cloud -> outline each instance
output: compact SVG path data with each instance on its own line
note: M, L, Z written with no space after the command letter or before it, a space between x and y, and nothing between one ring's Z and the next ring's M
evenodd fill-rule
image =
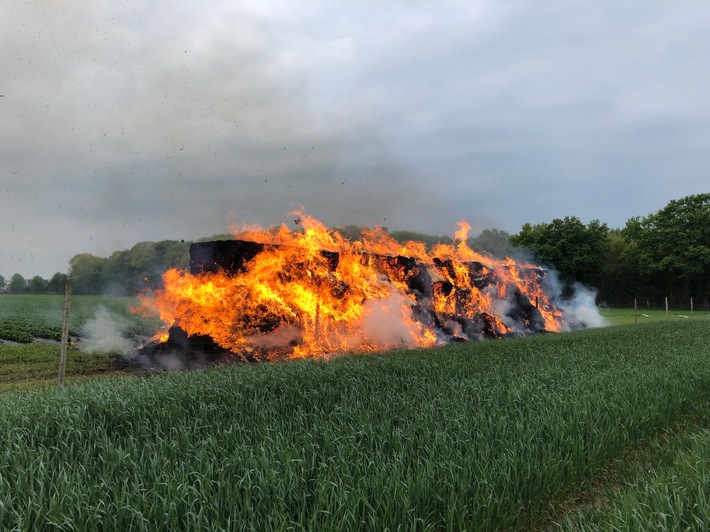
M710 115L707 18L710 10L706 2L689 1L682 10L663 2L645 2L642 6L613 2L407 2L210 2L179 4L164 1L119 3L100 0L88 4L62 0L53 2L0 2L0 114L0 238L0 274L51 275L79 251L103 255L143 240L202 237L227 230L230 210L237 221L271 225L300 204L329 225L356 223L440 234L452 231L456 221L466 217L476 229L496 227L515 233L524 222L535 223L569 215L621 227L629 217L659 210L671 199L705 191Z
M0 168L6 185L0 226L22 262L15 268L34 269L34 255L45 255L53 266L40 266L46 276L80 251L105 254L143 239L194 238L226 230L228 210L244 221L268 224L281 222L285 213L302 205L329 223L381 223L411 209L436 209L436 189L423 194L415 176L389 153L379 133L363 118L342 116L317 123L304 97L304 81L282 63L258 17L245 9L227 10L216 3L193 9L166 3L133 7L103 1L89 5L61 2L39 6L31 3L4 8L3 61L10 75L4 87L3 114L6 120L0 140L5 158ZM43 235L64 247L49 253Z
M704 22L710 14L708 5L695 1L682 11L662 2L648 2L641 6L604 2L503 3L486 10L482 19L470 19L461 13L435 18L402 46L394 46L361 77L378 90L369 94L381 127L396 153L401 153L425 175L433 175L455 190L450 209L515 233L524 221L538 222L573 214L585 219L600 218L619 228L634 214L647 214L662 207L671 198L703 191L697 177L708 160L706 149L710 99L706 95L710 72L700 66L708 57L709 41ZM376 38L364 55L374 56L379 42Z

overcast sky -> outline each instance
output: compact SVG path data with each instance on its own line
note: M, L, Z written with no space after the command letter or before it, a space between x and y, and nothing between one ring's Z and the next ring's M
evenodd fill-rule
M476 231L496 227L516 234L524 222L539 223L570 215L622 228L630 217L657 211L673 199L710 191L710 3L706 1L415 1L173 1L161 0L34 1L0 0L0 275L48 276L67 269L69 258L82 251L104 256L144 240L191 239L229 231L230 223L256 223L267 226L291 220L284 215L299 206L329 225L357 224L453 235L456 220L467 219Z

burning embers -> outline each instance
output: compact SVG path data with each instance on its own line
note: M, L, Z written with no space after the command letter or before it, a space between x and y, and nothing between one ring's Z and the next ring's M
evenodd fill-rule
M157 310L162 320L172 326L151 349L158 351L176 348L217 356L232 355L248 360L330 355L334 353L377 350L401 346L427 347L450 342L561 330L566 327L562 314L544 292L546 271L530 264L519 264L510 259L496 260L479 255L465 244L469 225L462 221L453 245L438 244L429 253L421 242L396 243L384 230L368 230L361 240L352 242L300 212L301 231L291 231L283 225L277 232L251 231L236 235L237 240L196 243L190 247L190 272L172 269L164 274L164 288L142 301L142 308Z

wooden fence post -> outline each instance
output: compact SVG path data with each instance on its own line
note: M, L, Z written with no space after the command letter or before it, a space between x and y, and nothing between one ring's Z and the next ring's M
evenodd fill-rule
M669 309L668 302L668 298L666 295L665 300L665 319L667 320L669 316Z
M637 300L635 297L634 302L634 323L637 324Z
M693 311L693 299L691 296L690 301L690 311L692 317Z
M72 278L70 273L67 279L65 295L65 299L63 323L61 341L61 351L59 365L59 381L60 387L64 385L66 369L66 363L69 334L69 322L72 288Z

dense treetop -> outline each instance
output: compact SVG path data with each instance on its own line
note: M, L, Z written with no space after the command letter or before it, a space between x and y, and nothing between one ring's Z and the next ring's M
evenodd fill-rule
M547 264L553 265L559 272L563 280L569 282L577 281L592 286L598 286L602 278L602 265L607 255L609 229L607 225L595 220L585 226L577 217L566 217L562 219L555 219L550 223L543 223L533 226L525 223L519 234L511 236L510 241L513 245L527 248L533 251L538 259Z
M676 304L687 305L691 297L700 305L707 307L710 296L710 194L698 194L671 201L662 209L645 217L630 218L623 230L609 230L605 224L595 220L586 225L572 216L533 226L525 223L520 233L509 238L512 243L530 249L539 260L557 269L562 279L567 282L578 281L599 289L599 300L617 304L632 304L634 297L657 305L667 296Z
M621 233L627 244L621 254L621 259L636 276L630 280L630 286L639 292L645 286L651 286L670 296L691 297L695 294L707 303L710 286L710 194L698 194L671 201L666 207L643 218L639 217L630 219Z

